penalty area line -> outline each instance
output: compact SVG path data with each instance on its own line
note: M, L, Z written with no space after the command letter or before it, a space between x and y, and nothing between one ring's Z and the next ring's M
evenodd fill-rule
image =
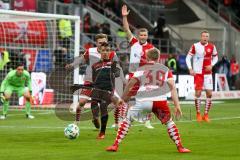
M15 128L32 129L64 129L65 127L66 126L59 127L61 126L51 126L53 127L49 126L17 126L5 125L1 125L0 128ZM240 116L235 116L237 117L226 117L212 118L211 121L228 120L236 119L240 119ZM83 130L95 130L95 128L93 127L89 127L79 126L80 130L82 129ZM196 122L196 120L185 120L183 121L177 121L175 122L182 123L187 123ZM142 124L137 124L131 126L133 127L143 126L146 124L140 123ZM161 124L160 122L158 123L153 123L151 124L157 125ZM115 129L112 127L106 127L109 129ZM3 121L7 121L5 120L0 120Z

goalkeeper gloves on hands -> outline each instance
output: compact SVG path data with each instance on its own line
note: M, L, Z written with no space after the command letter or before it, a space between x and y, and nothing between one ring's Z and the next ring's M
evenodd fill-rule
M3 92L0 92L0 101L3 103L5 101L5 97Z

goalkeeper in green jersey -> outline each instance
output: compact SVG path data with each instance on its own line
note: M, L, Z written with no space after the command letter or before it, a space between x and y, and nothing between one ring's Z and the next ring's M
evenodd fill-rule
M30 94L32 90L31 85L31 79L30 75L28 71L24 70L24 64L22 63L18 63L16 69L15 69L9 72L3 81L2 81L0 90L1 96L1 100L3 104L3 114L4 115L0 116L0 119L6 119L8 109L9 105L9 100L13 92L16 92L18 95L18 97L24 96L26 100L26 105L25 103L26 109L25 107L26 113L26 118L31 119L32 119L35 117L30 114L31 107L31 103L30 103L32 100L31 94Z

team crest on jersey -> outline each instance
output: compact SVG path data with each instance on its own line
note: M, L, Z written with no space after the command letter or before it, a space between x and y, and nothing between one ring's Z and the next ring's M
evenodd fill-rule
M24 77L22 77L21 80L24 81L27 79Z

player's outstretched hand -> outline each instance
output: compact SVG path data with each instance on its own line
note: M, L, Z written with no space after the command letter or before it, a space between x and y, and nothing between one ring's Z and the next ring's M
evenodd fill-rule
M5 101L5 97L3 92L0 92L0 101L3 103Z
M123 5L122 8L122 16L128 16L130 11L129 9L128 11L127 5Z
M180 106L174 108L175 116L175 117L177 120L181 118L182 114L182 112Z

